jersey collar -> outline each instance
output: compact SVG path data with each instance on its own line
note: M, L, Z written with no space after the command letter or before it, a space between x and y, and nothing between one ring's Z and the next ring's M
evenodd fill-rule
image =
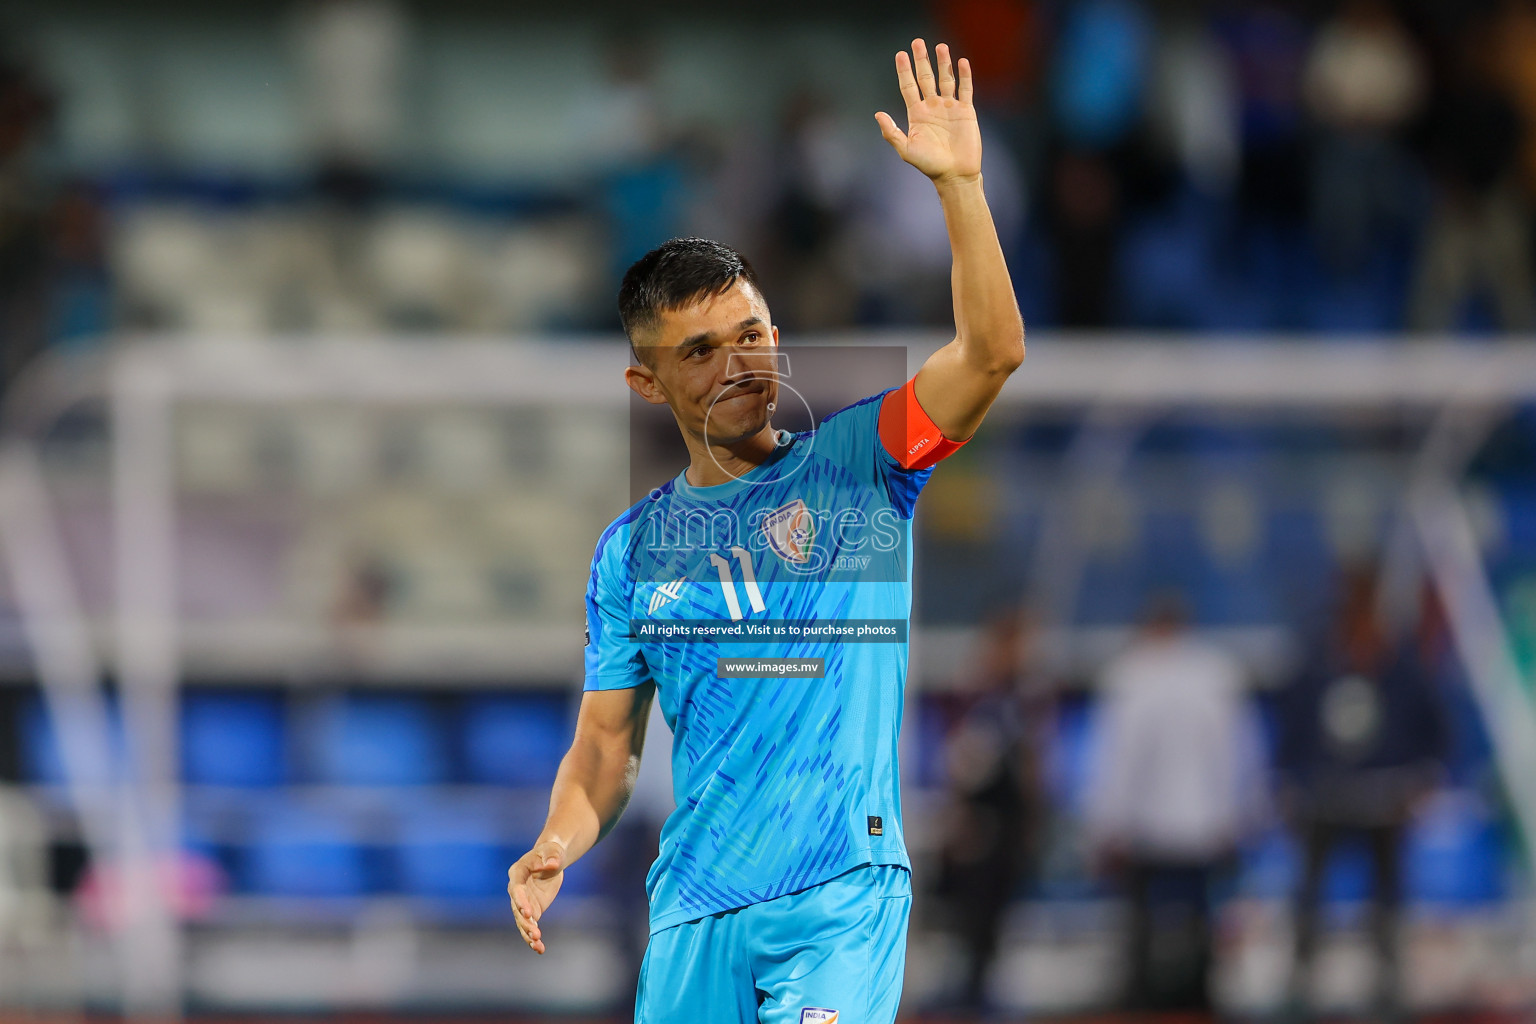
M758 483L769 482L773 479L771 470L788 452L793 445L796 436L787 430L781 429L775 432L776 447L762 463L738 477L715 485L697 486L689 484L686 479L686 468L673 479L674 491L693 500L717 500L732 496L743 489Z

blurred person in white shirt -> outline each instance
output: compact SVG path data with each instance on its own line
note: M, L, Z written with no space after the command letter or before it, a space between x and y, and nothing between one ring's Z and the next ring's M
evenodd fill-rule
M1235 659L1187 631L1183 601L1168 594L1153 601L1139 637L1101 673L1101 719L1086 809L1088 831L1101 865L1123 882L1132 909L1127 938L1128 980L1125 1000L1132 1009L1203 1009L1209 1006L1207 978L1212 960L1211 886L1268 813L1261 730L1245 688L1244 671Z

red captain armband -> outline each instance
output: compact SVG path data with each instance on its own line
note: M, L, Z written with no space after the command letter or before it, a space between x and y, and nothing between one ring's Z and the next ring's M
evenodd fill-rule
M878 423L878 434L883 447L905 470L919 470L931 467L964 445L966 441L955 441L945 438L915 398L914 378L901 387L887 393L882 401Z

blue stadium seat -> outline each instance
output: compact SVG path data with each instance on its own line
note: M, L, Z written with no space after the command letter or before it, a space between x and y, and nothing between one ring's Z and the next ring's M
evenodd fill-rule
M1444 794L1417 823L1406 838L1404 854L1404 894L1411 901L1463 908L1495 902L1505 897L1505 845L1500 830L1479 799L1470 792Z
M1369 850L1363 840L1350 836L1335 846L1324 869L1322 888L1322 899L1325 904L1356 903L1369 899L1375 891L1376 881Z
M1147 510L1142 517L1142 544L1150 573L1159 586L1177 586L1187 588L1194 580L1193 565L1204 557L1203 547L1193 515L1186 511Z
M1273 329L1277 318L1269 292L1262 288L1240 281L1209 282L1199 295L1194 317L1193 329L1206 332L1253 332Z
M1504 488L1501 494L1505 543L1509 554L1522 560L1536 561L1536 488L1526 485L1512 485Z
M448 748L438 715L428 700L410 696L369 694L330 699L318 712L306 737L318 781L340 785L377 786L426 785L444 782L448 776Z
M401 813L396 851L399 888L406 894L431 899L482 900L499 904L505 899L506 874L511 858L525 852L522 848L512 853L501 826L499 810L489 802L472 800L428 801L411 805Z
M1245 324L1229 324L1227 329L1295 330L1301 327L1301 294L1309 285L1307 270L1311 262L1312 244L1303 229L1293 224L1281 225L1272 221L1250 224L1238 234L1232 265L1236 271L1232 293L1247 296L1262 319Z
M1274 594L1270 587L1270 578L1261 565L1251 563L1228 568L1205 561L1199 568L1197 580L1193 590L1193 602L1196 620L1207 625L1222 626L1266 624L1274 621L1279 613Z
M40 694L26 699L20 714L20 765L26 781L46 785L62 785L67 781L61 745L47 705ZM125 744L121 719L114 704L108 707L111 748L109 752L108 769L114 776L121 770Z
M1491 743L1482 713L1470 688L1458 675L1453 684L1442 687L1442 698L1445 703L1450 734L1450 751L1446 771L1449 785L1472 788L1482 783L1492 770L1492 754Z
M1332 561L1331 549L1322 515L1317 508L1291 506L1271 509L1265 533L1266 546L1272 570L1282 571L1288 566L1301 566L1303 571L1310 573L1326 568Z
M1248 476L1261 465L1274 446L1261 427L1248 423L1231 421L1226 419L1193 418L1184 424L1181 433L1182 447L1186 448L1201 469L1226 474L1237 472Z
M915 731L914 757L903 759L903 765L908 769L910 781L922 787L939 787L945 784L944 748L950 722L944 707L934 694L918 694L916 721L906 727Z
M1147 569L1137 553L1121 558L1092 558L1085 564L1080 581L1074 618L1083 625L1122 625L1136 621L1143 610L1149 587Z
M1324 613L1332 599L1331 586L1335 571L1334 556L1320 512L1315 508L1292 506L1272 509L1267 517L1263 570L1272 591L1279 596L1288 618L1293 625L1311 628Z
M1409 270L1396 251L1399 247L1379 239L1375 251L1358 269L1341 272L1329 266L1313 245L1304 245L1298 252L1297 268L1299 285L1294 294L1300 325L1305 330L1335 334L1376 333L1401 329L1406 300L1405 280Z
M1237 557L1230 563L1215 558L1195 516L1184 512L1156 512L1144 517L1145 543L1151 579L1155 588L1174 588L1188 600L1194 621L1204 625L1233 625L1271 622L1277 611L1265 564L1258 550L1263 538L1255 538L1255 549L1246 557Z
M284 703L280 694L202 691L187 694L182 701L181 736L184 778L188 784L218 786L276 786L286 778Z
M481 784L511 786L548 786L553 780L558 765L570 743L573 729L571 697L565 693L525 693L475 696L465 700L460 707L460 725L466 773L470 781Z
M1056 270L1053 251L1050 241L1035 223L1035 219L1030 217L1022 236L1008 254L1007 260L1020 309L1026 322L1033 325L1052 326L1057 322L1055 284Z
M1329 282L1303 291L1301 299L1303 325L1307 330L1330 334L1371 334L1399 329L1401 325L1401 300L1394 292L1374 282Z
M1291 898L1300 875L1300 855L1293 837L1284 828L1274 828L1265 833L1259 840L1243 851L1239 874L1238 891L1249 898L1277 900Z
M597 858L585 857L566 871L561 890L561 895L567 897L591 897L605 894L603 874L600 870ZM519 850L518 855L525 851Z
M474 797L414 802L401 810L396 852L399 889L406 894L447 903L456 911L468 909L467 904L482 902L498 909L505 898L506 872L513 859L527 852L538 836L547 808L547 790L540 788L490 798ZM598 895L604 891L603 867L612 845L604 845L567 870L560 893L567 899L560 913L569 908L570 898Z
M1477 336L1491 339L1498 336L1502 331L1500 316L1490 296L1481 291L1474 291L1465 297L1454 314L1455 333L1465 336Z
M1197 326L1214 271L1212 266L1210 232L1197 204L1183 202L1145 218L1128 229L1120 251L1122 292L1127 322L1136 326L1161 329L1187 329Z
M1303 852L1297 839L1284 828L1273 828L1243 854L1240 889L1244 894L1255 898L1289 900L1295 896L1302 882ZM1372 872L1367 849L1359 841L1345 840L1335 847L1324 870L1321 897L1323 904L1359 902L1372 893Z
M367 854L354 821L332 809L315 808L275 799L257 812L251 824L250 840L243 859L242 883L246 890L261 895L291 897L352 897L366 894L372 887Z
M1049 752L1048 779L1053 804L1065 814L1073 818L1081 818L1084 811L1094 754L1098 711L1096 703L1090 699L1063 701L1056 718L1056 733Z
M1281 732L1279 698L1274 690L1257 692L1252 695L1255 713L1258 721L1263 751L1263 764L1270 765L1275 763Z
M1405 903L1460 908L1496 902L1506 896L1506 842L1497 824L1472 794L1459 793L1440 798L1404 838L1402 873ZM1291 899L1301 882L1301 852L1295 839L1284 830L1276 828L1244 854L1240 890L1250 897L1273 899ZM1324 875L1322 897L1325 904L1356 904L1374 894L1374 872L1367 847L1360 840L1347 840L1334 849Z

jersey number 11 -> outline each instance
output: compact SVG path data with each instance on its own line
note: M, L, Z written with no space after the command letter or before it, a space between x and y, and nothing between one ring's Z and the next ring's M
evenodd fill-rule
M717 553L713 553L708 556L718 575L731 620L741 620L744 616L737 594L729 560ZM758 613L766 611L766 606L756 579L749 552L741 546L734 546L729 550L741 567L744 586L753 612Z

